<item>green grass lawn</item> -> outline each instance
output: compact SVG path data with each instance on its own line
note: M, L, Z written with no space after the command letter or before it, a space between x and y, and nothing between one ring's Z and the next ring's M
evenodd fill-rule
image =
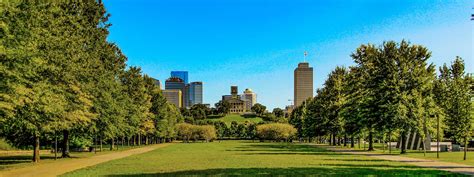
M236 121L238 123L243 123L247 121L251 122L256 123L263 121L262 118L258 117L252 118L246 118L241 116L241 115L234 114L230 114L220 118L209 119L207 120L218 121L222 121L226 123L228 125L230 125L232 121Z
M436 151L432 152L428 151L426 153L426 157L423 151L417 150L407 150L407 154L400 154L400 150L398 149L393 148L391 152L391 155L399 155L409 157L417 158L434 160L450 162L458 163L463 164L470 165L474 166L474 152L468 152L467 155L467 160L463 160L463 158L464 152L440 152L440 156L441 157L437 158ZM374 153L387 154L389 154L389 151L387 146L386 146L384 151L382 145L383 144L378 143L374 143L375 151L371 151ZM363 151L364 151L363 145L362 143L360 149L356 143L354 150ZM368 144L366 144L365 150L367 150L368 146Z
M175 176L186 175L209 176L219 176L240 175L244 176L269 175L278 175L297 176L308 175L331 176L347 176L351 175L362 176L372 175L379 176L419 176L460 175L441 171L417 167L401 163L374 159L366 156L336 153L312 145L284 143L260 143L248 141L224 141L208 143L179 143L146 153L111 161L65 174L62 176Z
M97 150L97 153L91 152L70 152L71 158L63 158L65 159L60 158L61 154L62 153L58 152L58 158L56 161L54 157L56 155L50 151L46 151L42 150L40 153L41 158L40 163L50 163L58 161L62 161L66 164L68 160L88 157L92 156L116 152L130 149L139 147L141 146L119 146L118 150L110 151L108 146L104 146L102 153ZM31 165L34 165L34 163L31 163L33 151L25 151L27 150L12 154L0 154L0 170L15 168L19 168Z

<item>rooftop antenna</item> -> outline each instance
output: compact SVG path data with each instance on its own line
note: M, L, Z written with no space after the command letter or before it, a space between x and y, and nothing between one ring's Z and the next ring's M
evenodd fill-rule
M304 62L306 62L306 56L308 55L307 51L304 51Z

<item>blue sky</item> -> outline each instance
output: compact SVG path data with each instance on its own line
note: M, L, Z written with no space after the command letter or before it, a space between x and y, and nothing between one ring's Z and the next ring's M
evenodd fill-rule
M345 1L261 0L146 0L129 1L121 0L104 0L106 7L111 16L110 41L117 43L128 58L128 65L141 67L144 73L163 81L168 78L172 70L189 70L189 81L204 81L204 102L212 105L220 99L223 94L230 94L230 85L238 85L240 93L246 88L252 88L257 94L257 101L265 105L270 109L291 104L288 100L293 98L293 70L303 59L303 51L308 51L307 60L314 69L314 89L321 87L329 72L338 65L343 66L354 65L349 55L361 44L372 43L377 45L388 40L400 41L405 38L414 44L424 45L432 51L432 57L430 61L439 66L445 63L449 63L457 56L461 56L466 62L467 72L474 72L473 51L473 29L474 21L470 21L470 16L473 12L474 2L469 0L460 1L412 0L383 1L375 0Z

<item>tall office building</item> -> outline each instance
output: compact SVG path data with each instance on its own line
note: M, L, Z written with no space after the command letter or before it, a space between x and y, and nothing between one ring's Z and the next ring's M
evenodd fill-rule
M298 66L294 71L294 105L297 106L301 105L303 101L304 101L309 98L313 98L313 68L309 67L309 63L305 62L303 62L298 64Z
M171 71L171 77L177 77L183 80L184 84L188 84L188 71Z
M181 108L183 106L182 103L182 94L181 90L176 89L173 89L169 90L163 90L162 92L164 97L166 98L167 102L174 104L176 107Z
M244 92L242 97L245 102L245 106L247 111L250 111L252 106L256 104L257 102L257 97L256 93L254 93L251 89L247 88Z
M191 82L189 85L189 105L190 107L196 104L202 104L203 102L203 83L201 82Z
M165 81L165 90L178 90L181 92L180 99L181 105L182 107L186 107L187 106L186 101L187 103L186 98L187 92L186 85L182 79L177 77L171 77Z
M158 80L154 78L152 78L154 82L154 83L158 88L159 89L161 90L161 84L160 80Z

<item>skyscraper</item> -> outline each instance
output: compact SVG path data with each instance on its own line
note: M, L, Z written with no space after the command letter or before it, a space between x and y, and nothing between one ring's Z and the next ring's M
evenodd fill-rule
M313 68L309 67L309 63L305 62L303 62L298 64L298 66L294 71L294 105L297 106L301 105L303 101L304 101L309 98L313 98Z
M165 90L179 90L181 93L180 97L181 97L180 101L183 107L185 107L187 106L186 101L187 100L185 96L187 93L186 94L187 88L186 90L186 85L182 79L177 77L171 77L165 81Z
M203 86L202 82L191 82L189 85L189 106L192 106L196 104L202 104L203 102Z
M171 71L171 77L177 77L183 80L184 84L188 84L188 71Z
M181 90L173 89L169 90L163 90L163 95L166 99L168 103L174 104L176 107L181 108L183 106L182 103L182 94Z

